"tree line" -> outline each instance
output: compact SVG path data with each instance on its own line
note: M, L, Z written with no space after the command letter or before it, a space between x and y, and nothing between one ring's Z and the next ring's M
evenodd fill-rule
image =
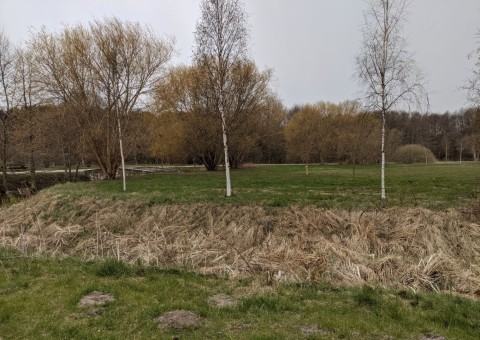
M406 2L402 0L372 0L365 24L362 49L356 59L357 78L365 90L365 102L353 101L308 104L286 109L271 87L272 70L259 70L247 52L248 27L242 2L236 0L203 0L201 4L201 16L196 26L192 65L170 66L174 50L173 40L156 35L149 27L113 18L65 27L60 32L49 32L44 28L32 34L29 40L19 47L12 44L4 33L0 31L0 156L3 190L7 189L7 170L27 167L31 173L31 186L35 190L35 172L38 167L63 166L66 180L74 180L78 167L96 164L107 179L114 179L127 163L162 163L201 164L211 172L223 165L227 180L227 196L232 193L228 170L246 162L265 163L384 163L400 145L423 144L440 160L479 160L480 145L478 109L470 109L451 114L426 114L394 111L399 102L420 103L427 97L422 84L423 77L405 48L405 41L400 34L405 17ZM478 71L468 84L469 97L474 104L478 98Z
M381 121L379 114L364 111L357 101L348 101L336 104L324 102L293 107L287 110L276 96L266 96L257 111L246 111L231 131L231 163L234 168L246 163L326 163L371 164L380 162L380 150L377 143L380 139ZM207 170L217 170L222 163L222 144L220 128L211 117L207 117L200 112L182 108L185 103L165 102L163 98L175 99L173 95L164 91L174 91L170 82L175 73L187 74L193 71L182 67L170 70L169 75L157 90L155 104L152 111L138 111L131 113L129 127L124 137L125 142L126 160L129 164L203 164ZM40 167L63 166L66 170L67 180L74 180L76 167L97 164L95 151L89 148L80 130L71 121L70 113L60 106L37 106L33 115L23 108L14 110L8 122L7 164ZM431 114L400 112L390 112L388 117L386 144L387 162L398 147L409 144L421 144L430 149L437 159L447 161L478 161L480 149L480 110L466 109L455 113ZM32 116L35 124L26 129Z

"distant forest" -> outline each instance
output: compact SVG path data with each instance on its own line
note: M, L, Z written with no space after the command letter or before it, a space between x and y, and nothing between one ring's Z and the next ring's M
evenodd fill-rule
M443 161L478 161L480 150L480 118L477 70L469 85L469 100L474 108L451 113L394 112L394 105L407 93L418 99L423 96L403 90L410 73L380 84L398 84L390 90L372 90L375 106L352 100L339 103L317 102L286 108L271 86L273 70L260 70L245 52L247 44L245 39L246 21L241 3L234 1L204 2L195 35L196 47L192 65L174 66L170 64L174 51L173 41L158 36L146 26L113 18L67 27L58 32L49 32L44 28L31 35L27 45L15 46L0 30L0 160L3 190L7 187L7 173L25 169L31 172L31 187L35 189L35 169L53 167L65 170L65 180L72 180L80 166L98 166L106 179L115 179L125 160L127 164L202 164L210 172L227 163L224 169L237 168L246 163L330 163L369 164L382 162L383 144L387 163L400 146L418 144L430 149L436 159ZM229 10L229 26L219 21L223 16L211 14ZM217 26L227 30L212 40L211 32L219 32ZM405 72L411 64L408 58L400 63ZM228 33L237 40L224 40L223 35ZM356 64L364 65L365 60L359 57ZM364 37L366 46L374 38ZM362 74L370 80L368 68ZM418 83L409 89L417 88L425 92ZM377 98L376 93L384 93L383 98ZM401 93L390 98L396 90ZM219 43L227 44L218 50Z
M361 111L361 106L355 102L349 101L338 104L320 102L314 105L295 106L287 111L278 101L271 105L268 111L258 114L247 121L232 137L232 165L237 167L246 162L266 163L380 163L379 145L381 121L378 114ZM200 127L193 125L184 114L160 114L156 112L134 112L129 120L129 131L125 134L127 162L131 164L153 163L158 164L183 164L202 163L202 156L210 150L209 159L213 162L211 170L215 170L222 161L222 150L221 137L211 138L206 129L219 129L214 124L204 127L205 132L199 135L194 132ZM71 117L62 107L35 107L35 123L31 129L25 129L26 123L31 117L28 111L21 109L15 110L9 121L10 140L8 158L9 164L28 167L33 159L38 167L58 166L73 169L77 167L94 164L96 160L94 153L85 145L83 130L71 122ZM410 144L420 144L430 149L439 161L478 161L480 148L480 110L467 109L452 113L431 113L427 114L400 112L390 112L387 119L386 146L387 160L399 146Z

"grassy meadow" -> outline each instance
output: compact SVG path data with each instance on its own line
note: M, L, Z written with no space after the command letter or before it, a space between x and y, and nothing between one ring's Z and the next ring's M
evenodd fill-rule
M477 339L480 334L480 303L448 294L419 293L403 290L388 290L366 286L356 288L334 287L327 285L294 285L258 286L247 280L232 281L209 275L200 275L139 265L129 265L113 260L95 262L67 259L23 258L16 252L0 247L0 336L4 339L125 339L299 339L441 339ZM179 309L195 312L202 320L198 327L182 329L158 329L156 319L165 312ZM91 312L77 305L81 297L93 291L102 291L116 298L102 309ZM209 303L209 297L220 293L234 297L238 304L225 308L217 308Z
M387 201L379 198L380 166L369 165L309 165L307 176L304 165L251 166L232 171L234 197L225 198L223 171L207 172L200 168L168 168L162 173L127 177L127 192L121 192L121 180L59 184L28 199L0 208L0 339L299 339L480 339L480 266L479 261L478 197L480 190L480 163L439 163L434 164L399 165L389 164L386 171ZM202 319L198 327L159 329L158 318L172 310L187 310L195 313ZM116 301L91 309L78 306L83 296L95 291L111 294ZM218 309L209 299L217 294L224 294L236 300L233 306Z
M470 204L480 191L480 163L439 163L433 164L398 165L388 164L386 170L386 179L387 201L380 200L380 165L358 165L354 168L350 165L309 165L307 176L304 165L273 165L248 167L232 171L233 198L225 198L224 171L208 172L199 167L195 168L179 168L175 171L162 174L138 175L127 178L127 192L121 192L121 180L71 184L57 187L57 191L77 197L107 197L117 199L135 198L145 201L150 205L161 204L178 204L207 203L248 205L259 204L268 206L311 205L328 208L359 209L395 206L413 207L418 206L433 209L462 206Z

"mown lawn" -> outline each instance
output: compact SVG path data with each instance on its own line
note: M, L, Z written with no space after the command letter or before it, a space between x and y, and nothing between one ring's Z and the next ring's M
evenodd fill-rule
M121 180L74 184L59 186L54 190L76 196L112 197L116 199L136 198L147 201L150 205L161 204L215 203L226 204L260 204L269 206L312 205L329 208L370 208L390 206L419 206L434 209L442 209L448 207L470 205L480 192L480 163L439 163L433 164L399 165L388 164L386 173L387 201L382 201L379 196L380 170L379 165L364 165L355 167L355 174L351 165L310 165L307 177L304 165L283 165L259 166L234 170L232 176L234 196L230 198L225 197L224 171L207 172L200 168L187 170L179 168L177 172L161 174L132 176L127 178L127 193L121 192Z
M5 339L170 339L176 337L183 339L293 339L303 338L352 339L415 339L441 337L449 339L478 339L480 335L480 302L449 295L435 294L416 294L410 291L390 291L366 286L359 288L334 287L326 285L290 285L260 286L248 280L228 280L212 276L203 276L175 270L164 270L140 265L130 266L114 260L92 262L75 259L40 259L24 258L14 251L0 247L0 338ZM199 328L181 330L157 328L156 320L162 313L179 309L190 310L203 318ZM93 291L99 291L113 295L116 300L97 313L87 313L77 305L81 297ZM208 304L209 297L222 292L239 300L236 306L220 309Z

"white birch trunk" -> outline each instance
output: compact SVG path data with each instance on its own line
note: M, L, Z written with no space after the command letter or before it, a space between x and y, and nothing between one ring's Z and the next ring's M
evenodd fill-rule
M223 111L223 109L221 113L222 125L223 142L224 148L225 168L226 182L226 197L231 197L232 191L231 187L230 170L229 158L228 149L228 144L226 126L225 115Z
M123 142L121 124L120 117L118 112L118 108L117 106L116 112L119 137L119 144L121 157L122 171L123 191L126 191L126 179L125 162L123 148Z
M381 147L381 199L386 199L385 186L385 113L383 113L382 116L382 126Z

